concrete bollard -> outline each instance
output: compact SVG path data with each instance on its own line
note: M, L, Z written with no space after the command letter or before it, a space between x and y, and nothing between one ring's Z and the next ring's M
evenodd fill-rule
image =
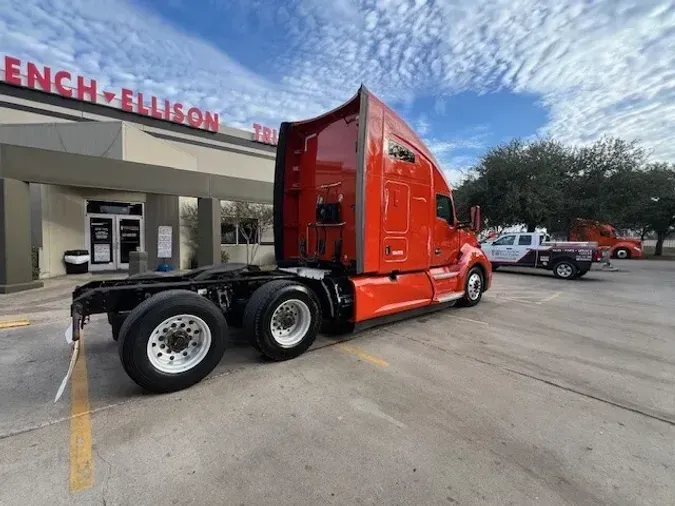
M147 252L137 251L133 251L129 253L129 275L139 274L142 273L147 272L148 269Z

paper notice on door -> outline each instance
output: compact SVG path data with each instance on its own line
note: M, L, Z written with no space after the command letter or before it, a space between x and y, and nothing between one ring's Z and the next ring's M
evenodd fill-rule
M158 226L158 258L172 258L172 226Z
M93 258L94 263L111 263L111 244L94 244L94 260Z

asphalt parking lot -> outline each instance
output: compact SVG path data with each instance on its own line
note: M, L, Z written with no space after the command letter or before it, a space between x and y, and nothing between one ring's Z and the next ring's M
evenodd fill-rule
M558 281L547 273L499 270L481 305L471 309L452 309L361 333L344 342L321 337L311 352L286 363L263 362L252 349L233 343L219 367L208 379L186 391L160 396L144 394L123 372L105 320L97 319L85 328L85 362L59 404L52 401L70 356L62 334L68 318L58 310L68 302L54 297L30 326L0 331L0 505L56 504L313 504L674 504L675 496L675 261L616 261L619 272L593 272L573 282Z

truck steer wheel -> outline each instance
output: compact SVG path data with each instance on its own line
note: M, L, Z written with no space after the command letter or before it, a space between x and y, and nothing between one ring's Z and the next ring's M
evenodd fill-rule
M630 252L628 249L624 248L618 248L615 252L615 254L616 258L621 259L629 259L630 257Z
M244 328L252 345L265 356L276 361L292 359L304 353L315 340L321 325L321 310L318 302L312 292L303 285L289 280L277 280L264 284L256 290L247 304L244 314Z
M469 307L477 305L481 300L484 289L484 280L480 268L474 266L467 275L464 288L465 296L460 300L461 306Z
M119 332L119 353L125 371L138 384L147 390L158 393L176 391L189 387L203 379L218 365L225 351L227 324L222 311L207 299L187 290L173 290L157 294L138 305L124 321Z
M564 279L568 280L573 279L577 276L578 270L575 264L569 261L565 260L561 260L553 266L553 272L555 277L560 279Z

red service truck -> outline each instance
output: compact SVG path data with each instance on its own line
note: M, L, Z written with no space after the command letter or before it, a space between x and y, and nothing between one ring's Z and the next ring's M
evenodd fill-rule
M58 391L56 401L63 392L79 354L81 331L91 314L107 314L125 372L143 388L153 392L168 392L187 388L207 376L222 359L229 326L242 326L251 345L268 358L277 361L298 357L311 346L320 330L347 332L453 305L475 306L492 283L492 265L475 238L480 222L480 208L472 207L470 222L461 222L456 215L452 192L437 161L415 132L389 107L362 86L352 99L335 109L311 120L282 123L278 139L273 200L276 268L270 272L251 265L225 264L203 267L184 272L139 274L122 279L92 281L73 290L71 308L71 324L65 335L72 348L70 368Z
M637 238L628 238L619 236L615 227L609 224L593 220L577 218L573 222L570 228L569 235L569 241L590 241L595 242L601 247L609 248L610 257L620 259L641 258L644 256L642 246L642 241Z

